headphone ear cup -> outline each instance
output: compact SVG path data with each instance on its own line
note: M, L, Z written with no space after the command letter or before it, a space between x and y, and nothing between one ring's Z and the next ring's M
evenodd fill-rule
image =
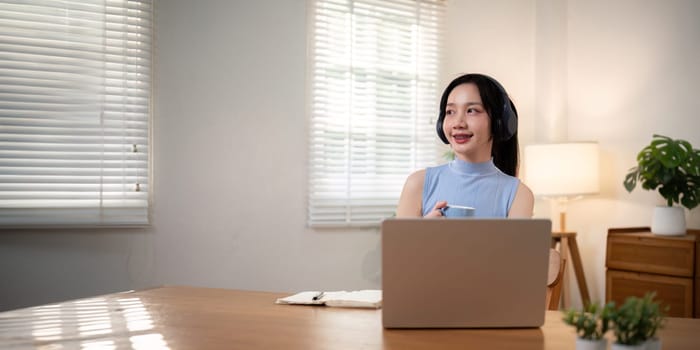
M506 141L513 137L517 130L517 115L511 105L511 101L503 86L493 78L486 76L499 90L503 99L503 107L502 112L499 118L494 118L494 124L493 133L499 141Z
M510 101L507 95L504 94L505 103L503 113L501 120L499 120L501 136L502 136L502 141L506 141L513 137L517 130L517 116L510 105Z
M495 139L499 141L503 140L503 139L505 135L504 134L502 118L495 118L494 117L493 122L494 123L492 132L494 136L494 140Z

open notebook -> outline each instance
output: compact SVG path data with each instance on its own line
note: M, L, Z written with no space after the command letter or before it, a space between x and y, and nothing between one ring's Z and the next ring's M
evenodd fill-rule
M382 290L360 290L358 291L331 291L327 292L313 291L307 291L298 293L284 298L280 298L276 300L277 304L321 305L336 307L378 308L380 308L382 303Z

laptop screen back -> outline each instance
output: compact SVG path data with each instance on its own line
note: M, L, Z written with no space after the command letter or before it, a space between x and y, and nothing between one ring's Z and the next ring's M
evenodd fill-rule
M544 323L547 272L551 237L551 221L542 219L387 219L382 224L382 254L383 326L389 328L472 328L539 327Z

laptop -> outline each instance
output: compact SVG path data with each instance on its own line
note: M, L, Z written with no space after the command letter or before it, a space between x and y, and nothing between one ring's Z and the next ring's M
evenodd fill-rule
M384 220L381 227L382 241L382 288L383 292L382 319L384 328L519 328L540 327L544 323L548 265L551 236L551 221L546 219L420 219L394 219Z

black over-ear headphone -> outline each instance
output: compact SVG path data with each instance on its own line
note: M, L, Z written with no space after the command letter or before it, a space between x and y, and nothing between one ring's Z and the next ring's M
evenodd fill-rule
M517 130L517 114L514 109L511 101L502 85L494 79L488 76L481 74L467 74L454 79L445 90L441 98L439 116L436 125L437 133L440 138L445 144L449 143L443 129L443 125L447 100L450 93L456 86L467 83L477 83L481 78L490 81L499 91L502 97L503 107L501 110L491 110L491 129L493 137L499 141L506 141L513 137ZM483 97L483 92L479 92Z

